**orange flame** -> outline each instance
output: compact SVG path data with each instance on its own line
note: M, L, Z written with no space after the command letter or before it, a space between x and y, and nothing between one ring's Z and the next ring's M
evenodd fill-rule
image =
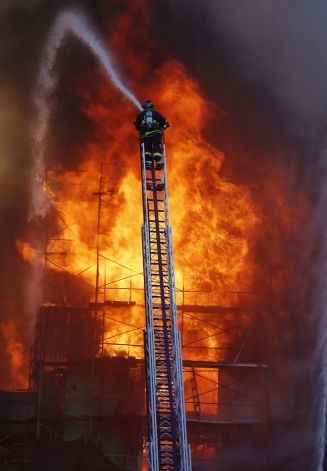
M132 87L138 97L151 98L160 112L165 115L171 126L165 136L167 153L170 213L174 244L177 297L178 304L196 304L234 306L238 304L240 291L258 284L258 269L254 268L255 258L251 251L258 232L262 231L264 219L261 202L254 201L251 190L248 186L224 181L219 173L225 156L204 138L204 132L209 121L222 112L206 98L199 85L179 61L168 59L158 67L153 67L150 62L156 46L145 36L149 19L143 0L130 1L131 14L117 16L110 28L110 45L123 60L125 69L136 80ZM100 301L112 299L138 302L133 308L121 309L105 308L105 340L106 354L143 357L142 332L145 323L143 301L143 270L141 242L142 207L138 137L132 125L135 111L110 85L97 68L69 84L71 92L83 100L83 113L95 124L96 134L78 152L80 163L74 171L68 171L60 166L50 169L45 190L57 214L48 244L46 257L48 270L67 271L90 286L94 297L98 250ZM199 321L200 316L187 315L183 333L184 355L185 359L219 361L224 359L221 350L236 340L224 331L224 320L216 318L206 323ZM218 390L218 371L195 369L194 373L190 369L185 372L185 392L187 411L196 413L192 399L195 377L202 404L201 414L217 414ZM276 165L271 179L267 184L271 193L276 193L276 203L282 215L281 222L283 230L287 231L290 219L301 219L288 212L286 189L289 185L284 170ZM17 241L17 247L24 260L33 263L37 257L35 250L24 241ZM128 45L129 39L147 45L148 49L137 57ZM239 314L238 323L246 326L249 320L246 314ZM278 239L277 229L270 226L270 238L274 241ZM133 20L136 13L142 27L136 29ZM281 266L283 253L274 257ZM282 285L282 275L273 283ZM73 159L77 157L66 155L65 160ZM265 280L259 283L266 291ZM303 199L298 206L304 207ZM98 234L98 213L100 221Z
M187 303L223 304L230 305L237 300L237 294L224 293L237 291L238 279L244 279L250 285L252 281L252 271L247 259L249 240L261 218L246 187L224 182L218 175L224 156L204 139L202 133L215 108L204 99L197 83L190 77L180 63L170 60L154 73L152 91L158 107L172 124L166 136L171 220L175 245L176 279L178 300L180 302L180 290L184 284L187 289ZM140 230L142 222L142 207L137 136L124 109L120 112L120 105L114 105L114 94L105 82L100 82L92 95L84 90L85 112L97 125L98 141L90 143L82 152L81 164L76 171L64 171L61 167L49 172L47 192L51 194L53 204L61 218L59 225L60 237L53 237L48 244L49 268L67 270L94 285L96 273L96 248L99 247L100 287L101 299L127 300L131 281L138 291L133 291L133 300L143 304L142 256ZM119 346L108 346L108 351L115 354L126 352L125 344L131 344L131 333L123 334L117 325L107 322L106 337L119 336ZM129 323L140 326L144 324L142 309L135 309L130 312ZM208 348L217 346L218 338L209 336L210 329L202 328L209 337L205 344ZM99 240L97 234L98 204L101 203ZM129 354L141 356L140 347L129 348ZM29 252L26 246L20 244L21 252L25 258ZM197 352L196 357L205 359L209 351L204 349L202 354ZM102 162L102 178L100 187L99 170ZM188 341L194 334L186 333Z
M130 15L123 14L116 17L110 40L111 46L125 61L125 67L130 69L138 83L132 87L139 97L153 98L157 107L167 118L172 127L166 132L170 212L175 252L177 303L184 302L190 304L217 304L232 305L237 303L240 279L250 285L253 281L253 270L248 254L250 241L261 219L260 211L252 199L250 190L244 186L223 181L219 174L224 157L221 152L205 140L203 133L209 120L219 112L204 96L198 84L179 61L168 59L158 68L153 68L148 59L153 51L145 51L143 57L137 57L127 46L129 33L146 43L146 28L135 29ZM82 81L80 77L71 85L71 93L83 98L83 112L96 126L96 137L79 150L80 165L73 171L66 171L60 167L50 169L45 189L58 215L52 227L46 257L48 270L65 270L94 287L98 262L99 266L100 299L129 300L131 287L133 300L143 305L143 268L140 229L142 222L142 209L138 137L132 125L135 111L108 83L105 77L96 69L89 72ZM132 329L122 328L113 318L117 315L110 312L111 320L106 322L107 351L113 354L127 354L142 357L142 349L138 346L127 348L125 344L142 344L143 310L137 307L129 311L128 322ZM209 338L202 342L203 349L188 354L199 359L215 358L215 349L221 340L220 336L212 336L209 326L202 326L202 333ZM16 245L23 258L31 263L36 257L33 248L19 240ZM136 1L130 7L134 13L142 11L140 23L148 24L149 18L142 8L144 1ZM196 329L185 333L185 342L197 341ZM102 169L101 183L99 173L100 165ZM190 321L190 327L198 324ZM100 214L99 235L97 230ZM154 48L153 42L147 42Z
M21 341L21 339L17 331L17 326L14 320L11 320L1 324L0 330L6 339L7 343L6 353L8 357L9 361L11 376L13 378L11 384L8 384L8 387L17 388L26 387L26 375L25 371L26 365L26 359L25 355L24 346Z
M31 264L36 260L37 256L37 251L33 248L31 244L26 241L21 240L17 240L16 242L16 246L19 254L20 254L23 259Z
M189 77L182 65L174 61L169 61L155 74L153 87L159 109L166 114L172 125L166 136L167 146L171 220L175 245L177 287L181 288L183 283L189 287L205 292L192 297L188 294L190 302L202 300L209 304L220 302L229 303L236 300L222 295L221 290L230 291L237 286L237 281L240 277L251 284L252 273L247 261L249 240L261 218L246 187L224 182L218 174L224 156L203 138L202 132L213 108L203 97L196 82ZM97 244L97 222L99 163L105 161L103 168L100 249L103 260L107 259L107 282L134 274L139 287L143 287L141 277L136 274L142 272L142 260L140 230L142 221L141 188L136 134L125 114L114 108L105 84L100 84L101 105L94 103L86 93L86 114L94 120L99 130L99 143L90 143L84 152L84 160L75 172L58 171L51 175L49 185L57 188L54 206L63 215L69 227L62 232L62 239L74 240L72 252L61 262L65 268L77 274L90 265L84 276L94 284L95 272L95 251ZM58 243L51 241L49 251L55 253ZM104 266L100 278L104 281ZM117 293L118 299L123 295Z

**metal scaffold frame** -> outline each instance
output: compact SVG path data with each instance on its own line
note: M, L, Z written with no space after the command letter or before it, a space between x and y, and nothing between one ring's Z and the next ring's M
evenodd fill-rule
M268 344L262 339L267 338L272 312L270 299L271 287L262 291L230 276L223 276L242 286L242 290L220 292L255 297L255 307L249 308L239 297L240 304L214 305L200 304L196 293L210 293L197 284L184 285L184 272L182 286L175 288L171 235L167 207L167 181L165 167L159 168L154 163L146 168L142 159L142 173L145 177L143 203L152 198L151 204L144 206L145 221L149 224L143 228L144 271L108 253L101 238L105 219L102 215L109 205L110 194L116 190L108 186L102 163L99 172L82 184L93 189L86 192L94 201L94 221L96 243L92 251L94 261L76 274L60 259L71 253L76 236L72 228L74 221L66 221L65 214L55 211L60 224L50 224L44 253L45 271L52 275L52 267L63 274L56 290L52 288L53 282L46 291L45 306L38 314L38 327L31 360L30 389L37 393L36 416L37 438L52 437L64 440L61 431L66 416L49 416L48 409L54 396L47 391L47 376L68 371L71 365L60 341L56 353L56 360L49 358L47 337L51 324L43 325L53 310L64 316L66 310L70 321L78 313L70 302L74 282L86 287L94 297L88 305L89 316L96 321L98 336L94 339L92 352L87 363L88 375L93 378L96 364L112 362L108 352L112 351L133 360L144 373L142 333L145 329L141 303L136 317L133 311L139 292L144 291L141 283L132 285L131 280L144 278L146 292L147 328L145 334L145 350L147 378L147 403L140 399L138 409L141 434L146 437L145 408L147 404L149 425L147 447L148 471L158 470L187 469L180 464L182 452L185 456L184 461L188 463L189 453L186 439L179 427L178 416L184 421L187 414L188 441L191 445L193 467L204 460L214 466L223 459L220 453L221 437L225 437L227 428L268 426L276 408L292 416L292 409L285 399L272 402L268 385L270 380ZM163 404L172 398L174 414L164 424L164 433L168 433L171 423L175 428L176 450L174 468L169 461L168 444L164 445L165 467L160 467L160 442L158 438L158 376L163 375L167 369L164 346L161 366L156 360L156 328L163 318L164 313L167 319L167 335L170 331L174 343L168 343L168 365L173 386L171 397L167 394ZM175 289L179 303L177 307L184 355L184 387L183 391L181 363L171 359L180 358L180 342L176 316ZM87 414L90 436L94 436L104 423L101 415ZM97 385L93 380L95 393L101 398L101 408L105 398L102 379ZM84 276L92 267L96 274L95 284ZM215 448L215 454L204 456L209 445ZM56 179L47 179L47 184L56 190ZM119 301L112 300L108 293L119 293ZM119 268L112 277L111 264ZM157 208L152 196L156 190ZM179 444L179 436L183 439L184 449ZM79 179L68 184L81 185ZM157 233L160 240L160 257L159 257ZM267 460L271 458L267 446ZM114 325L120 325L120 329L113 329ZM61 399L62 390L56 395ZM121 301L123 292L126 300ZM159 258L162 270L160 275Z
M175 296L175 288L172 239L169 221L165 147L163 143L163 161L159 165L154 161L146 162L143 142L141 145L142 180L143 198L143 211L144 221L142 229L146 315L145 344L146 376L148 415L147 468L151 471L191 471L190 449L187 443L181 346L181 340L177 322L177 310Z

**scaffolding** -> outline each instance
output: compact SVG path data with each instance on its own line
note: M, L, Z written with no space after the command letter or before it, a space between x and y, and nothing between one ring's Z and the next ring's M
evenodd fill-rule
M116 335L105 334L107 321L126 327L126 323L114 314L123 307L132 307L136 304L132 299L132 285L129 286L129 302L118 302L107 300L106 296L111 284L107 279L106 263L110 262L121 265L103 254L101 249L102 215L112 191L105 180L104 171L105 164L101 164L96 184L88 182L94 189L89 195L96 203L94 266L88 265L76 275L67 266L64 258L72 252L74 238L64 238L63 234L72 221L66 222L65 215L53 209L51 218L47 221L48 229L44 247L44 272L46 289L43 302L38 311L33 344L31 348L29 387L36 397L35 418L35 440L70 442L79 438L96 444L104 449L105 457L121 469L139 470L142 457L143 422L145 418L142 379L144 375L143 365L130 355L126 358L111 356L105 350ZM76 291L87 291L89 302L74 299L72 292L73 283ZM91 283L84 275L91 269L95 272L95 284ZM53 176L46 181L47 190L53 195ZM113 426L115 430L115 440L108 438ZM130 433L136 437L132 444L128 439ZM126 394L131 394L134 400L129 402Z
M143 377L144 369L142 332L145 327L141 317L133 318L133 311L145 309L133 301L134 293L143 292L142 273L103 252L100 238L102 215L107 200L102 166L96 180L92 195L96 203L95 214L98 242L94 252L96 271L105 275L94 284L83 278L89 267L77 274L70 271L60 260L69 250L66 246L74 242L62 238L62 249L45 249L47 271L53 266L61 273L59 288L66 293L55 298L59 301L39 309L36 339L32 350L31 373L31 387L37 397L37 437L64 441L84 425L83 434L90 438L114 428L123 436L127 429L135 435L137 447L131 450L120 445L120 452L108 446L108 455L119 464L120 468L140 471L142 467L142 448L146 434L146 408L151 404L143 395ZM267 444L271 441L271 430L273 422L295 424L294 400L291 379L283 398L272 398L269 387L271 380L269 342L271 325L277 318L268 301L263 303L266 293L253 304L257 307L192 305L197 288L187 287L176 286L177 298L181 304L176 307L173 328L175 333L181 331L183 355L183 371L188 442L191 446L193 470L205 465L207 470L228 470L256 458L242 455L244 442L255 451L262 446L258 469L268 469L274 457ZM152 282L150 304L159 304L158 322L162 321L162 304L169 316L176 303L171 301L171 277L165 276L164 267L172 253L163 248L167 240L165 202L163 197L162 174L164 169L157 170L152 168L143 169L149 181L145 181L146 201L155 199L153 193L157 189L158 211L155 217L155 201L149 201L149 247L154 264L159 263L157 231L159 225L162 273L157 273L154 266L150 267L155 276ZM94 295L94 302L82 307L70 302L69 290L75 282L87 288L90 296ZM122 269L122 275L109 282L108 273L100 263L113 263ZM125 375L121 382L121 392L109 391L107 381L115 381L119 371ZM108 293L126 293L126 302L108 301ZM70 337L83 339L83 331L90 333L84 343L87 348L82 351ZM226 458L225 453L232 442L241 452ZM109 348L125 359L118 360L108 355ZM49 238L60 239L61 233L54 229ZM248 441L252 435L257 437L257 443ZM157 408L157 395L151 403ZM151 333L147 333L148 351ZM82 399L75 392L81 389ZM104 438L109 444L111 439L109 435ZM88 396L97 408L92 408ZM261 441L260 436L264 437L265 447ZM81 334L77 330L84 324ZM252 469L257 469L253 460ZM141 282L131 284L134 279ZM116 281L124 280L125 285Z

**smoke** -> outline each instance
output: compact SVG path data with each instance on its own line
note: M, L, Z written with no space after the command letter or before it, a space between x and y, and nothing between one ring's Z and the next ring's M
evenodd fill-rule
M320 0L309 2L303 0L286 2L282 0L269 1L251 0L244 2L231 2L227 0L207 0L200 2L179 0L170 3L175 15L180 18L185 12L185 8L191 9L193 15L197 15L203 25L202 31L209 31L215 44L210 47L217 51L224 47L232 58L231 74L237 74L248 87L264 88L266 94L271 96L271 108L289 134L294 136L304 151L295 153L297 169L302 169L301 183L312 209L307 221L307 226L299 238L301 245L297 244L297 251L301 260L299 284L306 296L298 298L297 315L302 321L302 330L296 339L302 350L300 375L306 379L303 383L303 389L309 389L311 407L310 414L311 427L307 422L306 448L313 442L314 455L309 469L322 470L326 443L327 358L326 341L327 336L326 313L326 287L327 271L326 244L327 230L325 221L326 199L326 153L325 149L327 105L327 57L324 46L327 40L326 22L327 18L327 3ZM309 325L303 316L304 309L311 313ZM286 158L295 159L286 152ZM222 56L216 55L217 64ZM260 132L258 128L252 132Z
M32 11L36 6L40 4L43 0L29 0L28 3L26 1L22 0L2 0L0 6L0 15L4 14L8 11L13 8L15 8L19 10L28 10Z
M327 151L325 143L321 143L321 147L317 152L318 156L315 165L315 185L317 189L316 202L311 215L310 222L310 227L314 234L310 241L307 250L310 258L314 273L311 297L311 304L312 318L309 327L311 331L312 361L312 373L310 378L312 387L314 391L311 398L312 402L312 434L315 439L315 451L313 467L312 469L323 470L326 458L326 428L327 406L327 314L326 310L327 294L327 233L325 213L327 205L327 194L326 190L327 174Z
M325 386L325 358L324 291L326 267L324 253L325 227L323 219L325 200L319 193L325 182L325 178L317 179L321 169L316 163L317 150L325 138L327 91L327 61L325 52L327 7L324 1L249 0L245 2L231 2L227 0L159 0L151 7L155 16L149 35L160 42L162 49L153 62L155 68L165 54L180 59L198 79L208 98L223 109L222 116L218 116L207 131L210 140L223 150L226 156L223 166L223 175L256 185L252 191L267 212L267 223L262 236L264 243L256 253L265 270L271 254L280 251L279 267L290 273L291 281L284 286L286 309L291 305L300 320L298 344L305 350L298 370L300 388L306 388L310 381L304 378L313 378L313 387L322 393ZM0 142L1 154L0 178L4 183L2 190L6 196L2 220L7 220L2 247L10 247L5 256L0 286L10 299L19 299L14 312L8 309L8 318L16 315L19 332L26 339L26 318L22 319L21 287L26 277L26 266L19 265L12 241L24 231L28 185L26 174L31 161L29 154L30 142L26 132L31 114L24 103L34 87L39 54L60 6L86 4L100 31L110 18L109 2L94 0L91 7L88 1L52 2L44 0L39 2L1 1L0 15L8 20L8 26L0 32L2 48L6 47L9 59L1 62L2 71L0 96L5 105L0 114L0 121L7 123ZM314 211L305 228L298 225L297 212L293 214L293 231L281 225L281 213L286 206L301 206L294 188L303 192ZM319 418L319 429L315 426L317 456L316 461L321 468L324 440L324 399L313 397L319 404L315 416ZM51 66L48 57L44 63L44 88L37 91L45 96L53 90L57 65ZM283 184L286 189L284 200L275 200L274 183L281 180L277 168L281 161L288 170L288 178ZM314 344L307 339L310 326L316 341L316 361L312 353ZM308 284L319 286L311 297L315 299L315 305L309 303ZM151 48L151 44L134 42L135 49ZM301 317L304 312L311 312L313 320L309 323ZM37 214L43 214L43 204L36 199ZM0 336L0 350L6 352L5 339ZM63 135L69 143L76 141L75 137ZM290 363L280 354L285 368ZM38 139L43 143L44 127ZM45 171L40 160L39 174ZM116 2L118 11L124 2ZM43 125L50 118L44 114ZM297 230L299 240L293 240ZM290 263L291 258L302 262ZM58 45L56 34L52 39ZM83 139L81 131L76 138ZM310 436L304 445L313 440ZM292 213L286 213L288 221ZM69 112L76 113L73 106Z
M246 81L264 85L270 91L283 112L288 118L288 127L291 123L300 134L313 135L318 129L322 118L326 115L327 93L326 85L327 77L327 57L323 46L327 39L326 23L327 17L327 4L322 0L308 2L304 0L285 2L281 0L270 1L250 0L243 2L230 2L226 0L204 0L200 5L197 1L176 0L169 2L177 15L184 15L186 7L200 18L205 30L211 31L216 42L217 50L223 45L232 59L234 68Z

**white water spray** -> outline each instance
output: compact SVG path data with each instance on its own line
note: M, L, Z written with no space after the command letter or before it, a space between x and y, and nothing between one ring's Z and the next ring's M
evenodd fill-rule
M32 171L31 200L31 218L38 216L44 217L48 208L48 202L47 197L42 187L45 177L45 154L47 131L50 114L48 99L55 87L57 82L53 69L58 49L67 35L72 34L81 40L90 50L95 56L103 67L112 82L138 109L142 109L140 102L122 82L112 63L109 53L104 43L98 36L85 17L80 12L70 11L62 11L57 17L49 36L41 63L34 98L34 103L36 110L36 120L33 131L34 143L34 159Z
M44 188L46 173L45 156L47 133L51 110L49 104L49 98L56 86L57 79L53 69L58 50L67 35L72 34L81 40L90 50L94 54L112 82L138 109L142 109L139 101L122 82L112 63L109 53L104 43L89 24L86 18L80 12L68 11L62 11L57 17L51 31L42 57L33 100L36 114L32 132L34 145L33 154L33 161L30 178L31 195L29 218L45 217L49 208L49 200ZM44 273L42 263L45 248L42 241L38 239L33 241L33 245L36 250L37 255L33 265L33 270L27 286L27 303L31 313L35 313L42 300L43 296L42 289L42 284Z

